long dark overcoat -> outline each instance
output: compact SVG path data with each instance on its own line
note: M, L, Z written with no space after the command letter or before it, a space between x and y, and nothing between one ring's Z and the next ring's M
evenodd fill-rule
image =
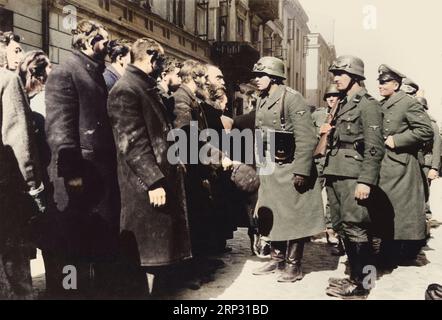
M418 153L423 143L431 141L434 133L430 119L421 105L413 98L400 91L389 98L382 101L382 111L384 116L383 129L384 138L392 136L395 143L395 149L387 149L380 172L380 186L386 193L392 205L394 212L394 240L425 240L425 215L424 211L425 201L425 184L422 171L418 159Z
M170 163L167 156L171 142L167 142L167 137L173 125L168 121L167 112L158 93L155 80L139 69L134 66L130 65L124 75L110 92L108 108L118 152L118 174L121 192L122 207L121 218L121 226L123 245L124 250L130 249L131 244L136 246L142 266L160 266L167 265L191 258L190 238L189 234L184 187L182 172L178 166ZM166 191L166 206L159 208L152 206L149 201L148 192L162 186Z
M273 163L275 169L264 174L261 168L263 164L258 164L260 174L260 185L256 209L260 219L265 215L271 216L270 237L272 241L281 241L294 240L312 236L325 230L323 205L320 186L313 160L313 152L317 143L316 130L309 110L301 94L281 84L272 95L258 99L256 117L256 128L265 134L270 130L282 130L281 123L281 115L282 95L286 92L284 103L287 131L293 133L296 146L295 158L291 163L283 164ZM308 189L302 190L296 189L293 182L294 175L299 175L309 177Z
M54 199L57 209L68 214L69 218L65 222L68 228L66 237L73 254L96 256L114 254L116 249L119 226L119 217L120 205L117 175L115 145L107 112L107 88L103 78L104 64L97 61L78 51L74 51L66 61L51 72L46 85L46 133L52 156L49 172L50 179L54 186ZM66 187L66 182L73 178L83 178L83 189L77 192Z

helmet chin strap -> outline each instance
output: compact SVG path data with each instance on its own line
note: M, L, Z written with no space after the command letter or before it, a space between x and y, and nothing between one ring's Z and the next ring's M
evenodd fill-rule
M356 81L354 77L351 77L351 80L349 84L345 90L341 92L344 94L347 95L348 93L356 83Z

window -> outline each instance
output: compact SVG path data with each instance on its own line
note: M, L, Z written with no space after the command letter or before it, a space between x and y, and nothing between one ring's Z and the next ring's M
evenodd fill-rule
M300 47L300 32L299 28L297 28L296 33L296 51L300 52L299 51Z
M302 94L304 97L306 93L305 90L305 79L303 76L302 81Z
M238 17L237 20L237 41L244 41L244 21L243 19Z
M146 18L144 20L144 24L146 29L151 31L152 33L153 31L153 21L151 21Z
M170 39L170 30L164 27L162 28L163 36L164 37L168 39Z
M252 29L252 43L258 43L259 41L259 30L257 29Z
M296 76L295 89L299 91L299 73L296 73Z
M208 10L209 6L209 2L205 0L197 0L196 7L196 25L195 34L204 40L208 40L208 19L209 15Z
M219 18L219 41L224 42L228 41L227 40L227 16L223 16Z
M167 20L177 25L178 27L183 28L185 23L185 1L183 0L167 0Z
M3 31L12 31L13 29L13 12L5 9L4 8L0 8L0 30Z
M105 9L106 11L110 11L110 0L99 0L99 5L100 7Z

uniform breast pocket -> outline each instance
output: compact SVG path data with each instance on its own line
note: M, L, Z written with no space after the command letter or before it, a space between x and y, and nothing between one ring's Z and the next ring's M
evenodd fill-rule
M360 113L352 113L348 114L345 114L342 119L339 128L340 133L343 135L353 136L361 134L360 133Z

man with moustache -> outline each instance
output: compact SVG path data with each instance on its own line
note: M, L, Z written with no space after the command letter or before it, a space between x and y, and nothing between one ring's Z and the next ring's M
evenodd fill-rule
M176 59L171 57L166 57L164 64L164 69L160 76L158 80L158 89L164 105L167 111L168 117L172 124L175 118L174 113L175 101L173 95L173 93L177 91L180 86L182 82L180 77L178 75L183 64Z
M343 96L332 124L324 124L321 129L321 134L330 133L330 138L324 172L326 179L327 194L330 205L333 226L343 239L350 269L350 279L329 279L329 286L326 291L328 295L344 299L355 299L366 298L371 289L363 284L365 276L364 268L372 263L369 241L369 230L371 222L369 214L369 210L377 190L381 162L385 151L382 135L382 113L378 102L368 94L362 83L365 79L364 72L364 64L361 59L353 56L342 56L337 58L329 69L339 90Z
M107 54L108 33L103 26L93 21L80 21L73 33L72 45L74 49L70 56L50 74L46 86L46 101L47 111L46 130L48 141L52 154L52 159L49 169L49 174L54 187L54 199L57 209L65 213L64 225L65 249L59 267L60 274L64 265L72 265L76 267L78 275L78 293L83 293L90 287L92 278L95 278L95 287L102 290L103 295L108 293L112 282L111 272L108 266L114 261L118 243L120 202L117 174L115 145L107 112L107 89L103 74L105 67L104 61Z

